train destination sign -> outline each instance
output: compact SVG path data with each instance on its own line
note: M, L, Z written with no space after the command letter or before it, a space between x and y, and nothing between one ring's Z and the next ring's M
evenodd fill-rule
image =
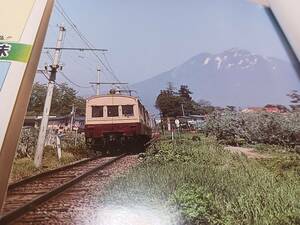
M7 187L7 183L9 176L14 156L18 138L21 130L29 99L33 82L44 40L54 2L53 0L28 0L24 1L16 0L0 0L1 9L0 20L0 106L1 110L0 117L0 175L1 179L0 186L0 210L3 203Z

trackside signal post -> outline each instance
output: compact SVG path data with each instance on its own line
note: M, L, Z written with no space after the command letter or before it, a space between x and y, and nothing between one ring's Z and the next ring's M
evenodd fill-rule
M34 79L47 29L50 17L54 4L54 0L28 0L24 1L16 0L0 0L0 4L2 9L0 16L0 110L1 108L0 117L0 209L1 211L5 198L10 174L19 136L23 123L31 92Z

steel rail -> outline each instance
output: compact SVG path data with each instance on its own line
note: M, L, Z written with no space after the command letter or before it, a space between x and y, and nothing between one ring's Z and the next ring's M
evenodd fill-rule
M65 183L56 188L53 189L33 199L29 202L22 206L1 216L0 217L0 224L7 224L11 223L17 219L18 219L26 213L31 211L37 207L39 205L46 202L50 199L65 191L67 189L83 180L83 179L100 170L101 170L117 161L125 157L128 154L123 154L121 155L116 157L101 165L95 167ZM82 161L78 163L83 163Z
M32 176L27 177L19 181L13 183L9 185L8 190L10 191L25 184L29 183L39 178L45 177L52 174L68 169L73 168L71 167L79 166L87 162L93 161L98 159L102 157L103 156L96 156L98 157L89 158L80 160L58 168L46 171Z

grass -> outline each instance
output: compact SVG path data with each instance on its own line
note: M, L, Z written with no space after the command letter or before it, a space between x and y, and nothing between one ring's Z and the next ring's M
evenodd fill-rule
M156 147L149 149L142 164L125 175L116 179L107 190L107 200L115 202L134 202L138 203L144 199L155 201L159 199L161 203L178 209L185 219L185 224L200 224L241 225L245 224L266 225L300 224L300 183L299 174L292 167L280 168L273 166L273 159L263 160L250 160L242 156L232 154L227 151L212 138L194 138L185 136L175 143L167 139L163 139Z
M269 159L259 160L258 161L264 166L272 171L273 171L278 175L287 174L294 174L294 175L299 177L300 175L300 155L296 153L295 152L293 148L286 147L282 146L273 145L261 144L257 144L255 145L250 145L246 146L249 147L253 148L259 152L263 154L269 154L267 155L271 157Z
M10 182L14 182L22 179L26 177L30 176L49 170L57 168L70 163L81 159L81 155L73 154L69 152L65 151L62 152L62 157L60 161L58 160L56 152L54 149L46 147L44 152L43 163L43 167L39 169L35 168L34 164L33 159L29 158L25 158L17 159L14 161L13 168L10 179Z

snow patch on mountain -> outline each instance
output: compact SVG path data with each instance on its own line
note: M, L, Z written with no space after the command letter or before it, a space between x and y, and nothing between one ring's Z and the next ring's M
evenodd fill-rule
M210 61L210 57L207 57L204 62L203 65L207 65Z
M216 58L215 56L215 61L217 61L218 65L217 66L217 70L220 70L223 60L222 61L221 57L217 56Z

